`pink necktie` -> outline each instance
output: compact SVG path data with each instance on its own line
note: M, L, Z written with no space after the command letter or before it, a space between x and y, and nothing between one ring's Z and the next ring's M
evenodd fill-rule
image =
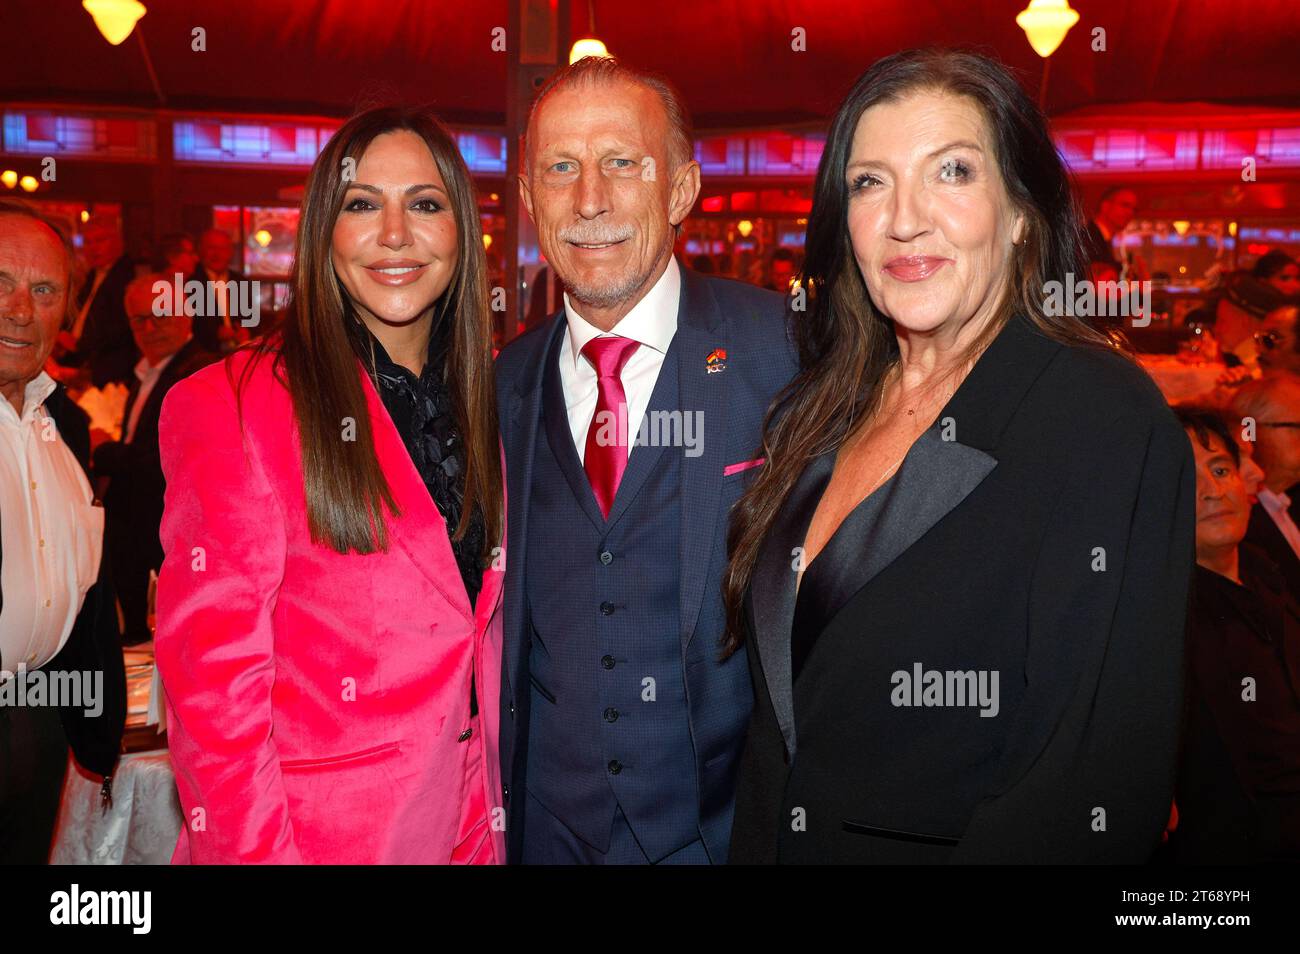
M608 516L628 460L628 427L622 426L627 416L625 391L620 377L626 364L639 345L635 340L619 337L596 337L587 342L581 352L596 370L598 396L594 415L589 428L585 447L584 468L603 516Z

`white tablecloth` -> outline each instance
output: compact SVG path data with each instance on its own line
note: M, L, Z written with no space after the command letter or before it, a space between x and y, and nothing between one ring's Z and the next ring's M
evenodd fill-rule
M1139 355L1139 361L1152 377L1168 401L1172 403L1183 401L1208 400L1215 390L1218 380L1228 369L1222 362L1187 363L1171 355Z
M162 750L123 755L113 785L113 805L106 813L102 811L99 782L82 774L74 763L69 765L50 864L166 864L170 861L183 821L168 753Z

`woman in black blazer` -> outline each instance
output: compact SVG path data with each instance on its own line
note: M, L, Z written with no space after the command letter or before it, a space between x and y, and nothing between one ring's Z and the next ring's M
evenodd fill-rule
M731 858L736 863L1143 862L1158 845L1170 811L1180 711L1184 613L1193 556L1195 483L1188 440L1155 387L1099 326L1065 313L1055 282L1087 279L1069 181L1040 114L1003 67L977 55L930 50L896 54L862 76L834 121L818 174L802 280L810 305L792 321L803 370L774 407L765 436L765 465L733 515L727 588L732 649L747 646L757 701L740 773Z

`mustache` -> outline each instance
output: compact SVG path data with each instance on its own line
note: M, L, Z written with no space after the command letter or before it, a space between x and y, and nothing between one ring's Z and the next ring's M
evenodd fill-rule
M629 225L618 226L605 224L591 224L593 225L569 226L558 231L558 237L563 241L576 244L610 244L620 242L632 238L635 234L635 230Z

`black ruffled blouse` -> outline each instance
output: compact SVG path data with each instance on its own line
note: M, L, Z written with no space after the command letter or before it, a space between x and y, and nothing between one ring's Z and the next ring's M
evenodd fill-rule
M446 347L437 328L431 337L428 356L421 375L417 378L411 371L393 362L380 342L366 329L365 333L373 347L375 375L378 379L380 396L402 439L432 499L445 521L450 539L460 522L464 506L465 472L464 444L452 409L451 394L445 382ZM464 537L459 540L451 539L451 544L472 611L482 584L485 523L482 512L476 507Z

